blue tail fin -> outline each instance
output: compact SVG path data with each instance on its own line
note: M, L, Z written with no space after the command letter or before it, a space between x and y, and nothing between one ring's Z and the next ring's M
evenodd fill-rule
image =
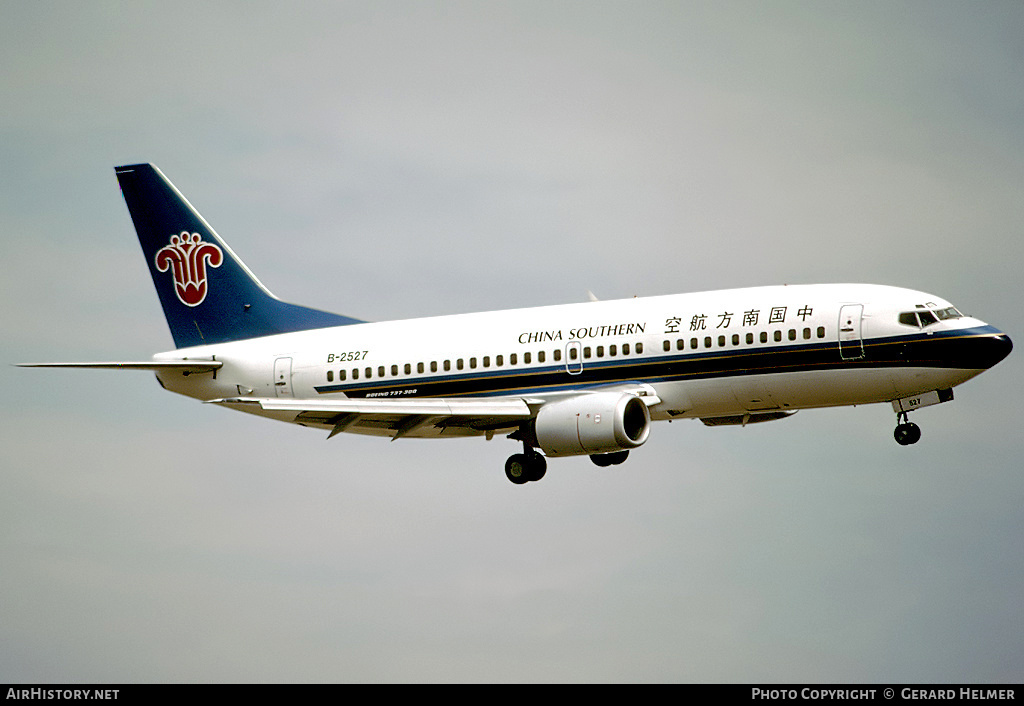
M149 164L118 166L115 171L177 348L245 339L281 333L359 323L356 319L281 302L266 289L199 214L157 168Z

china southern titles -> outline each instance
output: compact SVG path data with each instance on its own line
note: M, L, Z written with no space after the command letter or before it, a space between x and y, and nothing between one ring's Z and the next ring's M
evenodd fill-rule
M613 325L589 326L569 329L567 334L563 339L563 333L561 329L546 331L523 332L518 337L518 343L527 344L577 339L610 337L619 336L629 336L644 333L646 329L646 323L624 323Z

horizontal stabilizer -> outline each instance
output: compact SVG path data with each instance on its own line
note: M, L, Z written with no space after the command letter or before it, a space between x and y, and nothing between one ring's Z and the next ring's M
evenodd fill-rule
M146 361L132 362L128 361L114 362L73 362L51 363L32 363L18 364L18 367L103 369L143 370L156 371L177 371L187 373L195 373L210 372L223 367L222 361L200 360L195 361Z

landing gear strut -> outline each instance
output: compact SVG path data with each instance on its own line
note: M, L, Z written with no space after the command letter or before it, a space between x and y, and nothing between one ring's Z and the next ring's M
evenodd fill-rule
M507 459L505 466L506 477L513 483L519 485L538 480L544 477L547 467L547 462L545 457L534 448L539 446L533 429L529 425L525 425L509 435L508 438L522 441L523 453L514 454Z
M898 444L906 446L917 443L921 437L921 428L916 424L908 421L908 417L907 412L900 412L898 415L898 423L894 433L894 437Z

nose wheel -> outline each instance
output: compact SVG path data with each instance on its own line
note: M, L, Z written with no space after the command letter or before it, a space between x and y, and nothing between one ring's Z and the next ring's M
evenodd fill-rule
M905 446L917 443L921 437L921 428L916 424L908 421L908 417L906 412L901 412L898 416L898 423L894 432L894 437L898 444Z

